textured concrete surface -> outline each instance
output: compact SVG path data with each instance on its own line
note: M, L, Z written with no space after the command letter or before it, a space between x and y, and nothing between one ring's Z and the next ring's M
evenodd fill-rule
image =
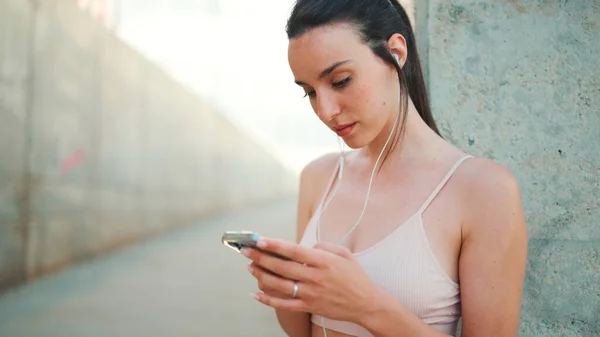
M29 146L25 136L28 126L28 117L30 90L30 71L27 61L30 57L32 11L27 1L10 1L0 1L0 289L2 284L18 282L24 273L25 265L25 237L19 222L21 214L26 211L21 206L25 202L23 174L26 159L25 150Z
M0 296L0 337L104 337L108 336L153 337L175 336L180 337L217 336L222 337L251 336L272 337L284 335L271 309L255 301L249 294L257 290L255 280L246 270L248 260L220 243L221 233L226 230L255 230L263 235L294 240L296 200L292 198L212 218L134 247L100 257L60 273L12 290Z
M594 0L580 1L520 1L431 0L417 3L416 18L429 17L428 25L420 25L420 45L428 60L428 81L434 112L444 135L460 147L473 154L490 158L507 165L520 181L530 237L529 263L526 278L520 336L600 336L600 193L600 114L596 102L600 100L600 70L598 66L600 22L600 2Z
M59 269L71 263L197 220L214 212L285 195L295 188L296 177L285 170L273 156L182 86L93 21L70 1L49 0L41 1L5 0L0 3L0 173L0 289Z

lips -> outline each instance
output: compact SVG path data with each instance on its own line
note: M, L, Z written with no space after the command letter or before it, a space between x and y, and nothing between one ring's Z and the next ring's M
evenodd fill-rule
M340 137L344 137L350 134L352 131L356 123L347 123L349 124L345 124L339 125L333 128L333 129Z

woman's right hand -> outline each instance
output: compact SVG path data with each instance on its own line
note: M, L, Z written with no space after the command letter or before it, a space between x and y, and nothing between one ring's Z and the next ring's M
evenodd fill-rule
M271 296L284 299L291 298L292 293L293 289L293 285L294 281L288 279L290 286L290 291L284 294L280 291L270 288L267 284L280 284L282 277L262 268L253 261L248 265L248 269L251 274L255 276L260 275L257 280L258 289L264 293Z

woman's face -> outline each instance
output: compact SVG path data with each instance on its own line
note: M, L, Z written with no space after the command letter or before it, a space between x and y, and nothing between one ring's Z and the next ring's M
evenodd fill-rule
M313 109L322 122L341 137L350 148L360 148L369 144L378 137L386 125L394 123L398 112L399 88L397 73L392 65L386 63L374 54L369 47L362 42L356 30L347 24L337 24L335 25L315 28L290 41L288 51L289 63L297 84L302 87Z

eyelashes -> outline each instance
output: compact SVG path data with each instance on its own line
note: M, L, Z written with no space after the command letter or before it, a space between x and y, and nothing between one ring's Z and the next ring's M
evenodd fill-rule
M344 79L338 82L336 82L332 83L332 86L337 89L340 89L345 87L351 80L351 76L349 76ZM306 92L304 96L302 97L307 97L311 98L315 97L316 94L314 90L312 91Z
M333 83L332 85L336 88L341 88L345 86L351 79L350 75L349 77L347 77L341 81Z

